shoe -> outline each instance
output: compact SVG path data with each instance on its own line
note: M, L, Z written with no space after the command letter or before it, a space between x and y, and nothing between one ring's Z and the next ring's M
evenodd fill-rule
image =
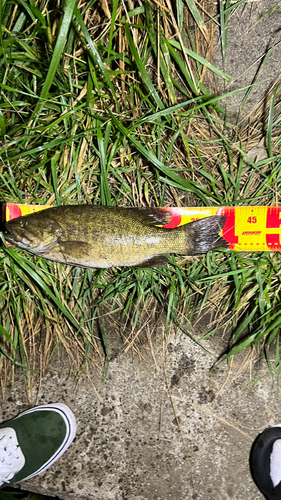
M6 483L12 484L29 479L43 472L53 464L63 454L73 441L76 433L76 424L74 415L66 405L59 403L35 407L20 414L10 421L0 424L0 487Z
M256 439L252 447L250 458L251 473L255 482L258 487L268 500L281 500L281 427L277 426L271 428L265 429Z

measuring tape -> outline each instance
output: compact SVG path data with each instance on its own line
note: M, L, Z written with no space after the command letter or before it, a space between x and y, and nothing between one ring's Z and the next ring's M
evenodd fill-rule
M221 233L224 238L229 242L229 249L237 251L281 251L281 207L251 206L236 207L175 207L162 207L171 214L171 221L163 227L172 229L196 220L216 215L223 215L227 217L225 225ZM49 206L26 205L10 203L2 203L2 220L6 221L38 211L50 208Z

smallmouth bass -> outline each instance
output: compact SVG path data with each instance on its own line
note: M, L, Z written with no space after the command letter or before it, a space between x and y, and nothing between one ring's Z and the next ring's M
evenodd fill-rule
M187 255L203 254L215 248L228 247L228 242L219 235L226 221L226 217L217 215L192 222L174 229L166 229L156 225L168 224L171 216L169 212L160 208L134 208L106 207L86 205L72 205L68 206L58 206L17 218L5 223L4 235L7 241L36 255L53 261L80 267L95 268L105 268L125 266L134 267L152 267L166 264L167 259L163 254L173 253Z

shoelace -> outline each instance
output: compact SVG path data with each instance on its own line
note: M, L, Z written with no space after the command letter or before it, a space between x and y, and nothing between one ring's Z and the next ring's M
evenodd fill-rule
M18 451L19 446L11 443L15 442L11 435L6 434L0 437L0 483L2 482L8 483L20 469L22 467L16 468L14 460L20 460L20 455Z

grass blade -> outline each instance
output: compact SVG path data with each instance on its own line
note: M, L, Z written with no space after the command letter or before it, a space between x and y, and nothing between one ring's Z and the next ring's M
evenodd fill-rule
M42 90L40 96L40 100L36 106L30 120L35 125L44 104L43 102L47 97L51 86L54 80L55 75L60 62L64 47L66 43L68 33L74 10L76 4L76 0L66 0L65 5L65 9L58 35L52 59L50 64L48 73Z

